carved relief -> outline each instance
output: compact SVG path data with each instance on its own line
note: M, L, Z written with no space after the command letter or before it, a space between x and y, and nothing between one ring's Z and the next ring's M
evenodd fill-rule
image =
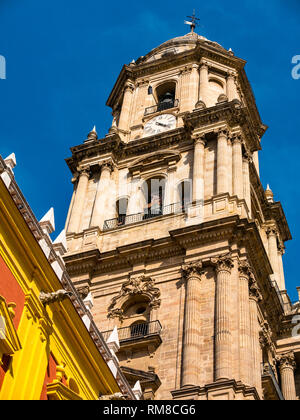
M249 289L250 299L253 299L257 301L258 302L262 300L262 296L258 285L254 277L252 276L251 275L249 282Z
M296 365L294 353L293 352L289 352L289 353L284 354L277 357L277 362L279 363L280 369L290 368L291 369L296 369Z
M218 273L224 271L231 273L232 270L234 266L233 258L232 260L230 253L229 255L222 256L217 258L213 258L211 259L211 263L215 268L217 272Z
M199 262L192 262L183 266L182 269L183 276L186 280L190 278L191 276L196 275L200 277L204 274L204 271L202 270L203 266L201 261L197 261Z
M127 282L123 284L121 290L117 296L112 299L112 303L108 309L108 318L118 318L122 321L124 314L122 307L126 300L135 295L141 295L145 297L149 302L149 307L153 309L159 309L161 302L160 297L161 293L159 289L155 287L155 282L152 278L141 276L137 278L130 278Z

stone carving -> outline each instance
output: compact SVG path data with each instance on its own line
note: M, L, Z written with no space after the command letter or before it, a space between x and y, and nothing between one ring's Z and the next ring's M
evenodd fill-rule
M201 261L197 262L192 262L182 266L183 277L186 279L190 279L189 278L194 275L198 275L200 277L204 274L203 269L202 271L203 266Z
M223 94L221 94L218 98L217 102L220 103L228 102L228 98L227 95Z
M252 276L251 275L249 282L249 291L250 297L251 299L255 299L258 302L262 300L262 296L258 285L254 277Z
M100 401L106 401L127 400L126 396L121 393L116 393L112 395L104 395L100 397L99 398Z
M88 296L90 292L90 287L88 286L83 286L85 287L78 288L77 291L79 295L82 300L86 299L87 295Z
M234 266L233 259L231 258L231 254L230 254L215 258L211 258L211 264L215 267L217 272L220 272L225 271L231 273L232 269Z
M248 262L246 261L239 261L238 265L238 269L239 271L240 277L245 277L249 279L249 281L252 276L253 278L253 273L251 268Z
M43 305L48 305L52 303L61 302L69 298L74 294L65 290L57 290L59 291L53 293L49 293L41 292L40 295L40 300Z
M159 308L161 303L160 297L161 293L159 289L155 287L155 282L152 278L141 276L137 278L132 278L130 277L128 281L123 284L121 290L117 296L112 299L112 303L108 309L108 318L118 318L122 320L124 315L122 307L126 300L132 296L137 295L141 295L145 297L149 302L150 308L155 309Z
M280 369L289 368L294 370L296 367L295 357L293 352L290 352L279 356L278 355L276 359L279 364L280 368Z

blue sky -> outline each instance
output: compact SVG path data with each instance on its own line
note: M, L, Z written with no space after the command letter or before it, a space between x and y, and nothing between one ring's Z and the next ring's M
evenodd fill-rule
M39 219L52 205L56 210L57 235L63 227L72 191L71 175L64 161L70 155L69 148L82 142L95 123L99 136L104 137L111 123L110 109L104 105L123 64L128 63L169 39L187 33L188 27L183 25L183 20L195 10L201 21L197 32L227 48L232 48L236 55L248 61L246 69L255 94L263 122L270 127L263 140L263 150L260 154L261 173L263 185L270 183L276 199L282 201L294 239L287 246L287 254L284 259L288 287L292 300L296 299L295 287L300 285L298 274L298 252L300 240L300 224L298 220L298 205L300 201L298 156L300 152L299 115L300 81L291 79L292 57L300 54L300 0L238 0L184 1L172 0L144 2L139 1L123 2L117 0L113 2L66 0L0 0L0 55L5 56L7 64L7 80L0 80L0 154L5 157L12 152L16 153L18 164L16 171L17 180L36 215Z

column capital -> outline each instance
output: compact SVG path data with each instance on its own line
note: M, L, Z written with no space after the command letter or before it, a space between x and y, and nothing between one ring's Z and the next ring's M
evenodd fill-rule
M231 255L224 255L226 256L222 256L215 258L211 258L211 263L215 268L217 273L224 272L228 272L230 275L234 265L234 263L232 257L231 259Z
M249 292L250 300L253 300L257 302L257 303L262 300L262 296L258 285L256 281L252 275L249 279Z
M103 169L107 169L110 170L111 173L114 169L114 163L112 161L108 160L109 161L100 162L99 165L101 172Z
M128 81L125 84L124 88L124 92L129 91L133 92L135 87L134 88L134 84L132 82Z
M248 261L240 261L239 259L238 264L238 269L240 278L244 278L250 281L250 279L253 275L253 273L250 264L249 265Z
M78 169L78 173L79 177L83 176L81 175L89 177L90 175L90 166L86 166L84 167L79 167Z
M268 237L274 236L277 237L279 233L277 228L275 227L269 227L266 231Z
M204 276L203 265L201 261L197 261L195 262L191 262L183 265L182 268L182 272L185 279L188 280L192 277L199 277L200 280L203 274Z
M228 138L230 134L230 132L228 128L227 127L223 127L216 130L216 131L218 138L222 137L226 137Z
M207 142L206 137L207 136L203 133L196 133L192 135L192 139L194 142L194 144L198 144L198 143L203 145L204 146L205 146Z
M202 69L209 69L210 65L209 62L205 61L204 61L200 63L199 68Z
M283 369L288 368L294 370L296 369L296 364L295 359L294 352L291 351L291 352L281 355L277 356L277 358L276 359L279 364L280 369Z
M237 76L237 73L233 71L228 71L227 74L227 79L231 78L235 80Z
M236 134L232 134L231 137L230 137L233 144L243 144L243 138L242 134L238 133L234 133Z

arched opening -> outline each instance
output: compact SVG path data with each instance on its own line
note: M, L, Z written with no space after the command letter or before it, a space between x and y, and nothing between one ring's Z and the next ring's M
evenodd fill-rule
M156 91L156 95L158 103L158 112L160 112L169 109L174 108L175 104L176 94L176 83L174 82L167 82L157 87Z
M223 83L220 80L213 78L209 80L210 93L210 97L213 105L217 104L219 98L221 94L224 94L225 92Z
M181 207L183 211L187 211L188 206L192 201L192 188L191 183L189 180L185 180L178 185L178 193L181 206Z
M165 190L166 182L165 178L161 177L153 178L146 181L143 185L143 193L147 204L144 210L144 219L155 217L159 216L163 214L163 206L165 195Z
M124 225L126 221L126 218L128 206L128 199L126 198L121 198L117 201L116 206L118 223L119 227L120 225Z

